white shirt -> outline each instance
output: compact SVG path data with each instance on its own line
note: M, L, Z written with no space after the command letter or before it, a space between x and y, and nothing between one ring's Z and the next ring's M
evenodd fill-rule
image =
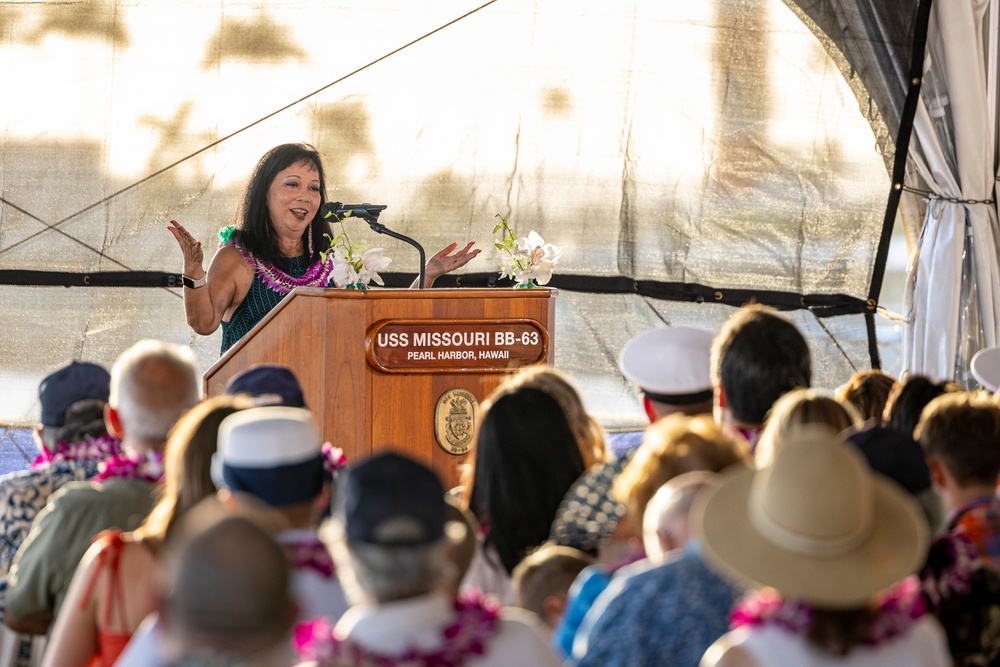
M933 616L925 613L906 634L884 642L876 646L857 646L847 656L838 657L821 650L796 633L773 625L750 627L744 626L727 634L708 650L701 662L701 667L712 667L715 663L714 652L717 645L740 646L761 667L951 667L952 663L943 629Z
M351 608L334 627L337 634L374 653L397 655L411 646L432 652L443 644L442 630L453 621L455 614L452 600L444 591L425 595L379 605L359 605ZM558 667L560 663L553 650L543 638L540 622L532 613L520 609L503 608L494 634L486 640L486 653L481 656L471 656L464 667L509 667L513 666Z

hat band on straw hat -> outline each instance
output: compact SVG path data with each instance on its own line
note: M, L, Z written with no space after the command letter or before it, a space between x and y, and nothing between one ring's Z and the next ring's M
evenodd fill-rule
M868 513L864 521L849 533L835 538L824 538L804 535L794 530L784 527L769 517L758 502L751 501L748 513L749 518L753 526L763 537L779 547L802 555L836 557L852 551L866 542L874 526L873 513Z

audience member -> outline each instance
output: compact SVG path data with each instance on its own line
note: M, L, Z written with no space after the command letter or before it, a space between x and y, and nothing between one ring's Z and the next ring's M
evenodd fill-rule
M876 369L856 372L845 384L838 387L835 393L835 397L838 402L849 404L856 408L863 421L873 420L877 424L881 425L884 415L885 407L889 394L896 384L896 379Z
M695 512L695 525L709 560L727 573L762 589L742 600L733 613L733 629L711 646L700 663L702 667L787 665L950 666L944 632L933 616L924 613L916 582L911 576L927 557L928 528L916 505L896 483L872 473L860 454L824 428L806 427L789 435L767 468L735 472L701 498Z
M745 443L730 436L707 415L690 417L678 414L660 420L647 428L641 446L613 483L612 495L626 506L626 514L622 521L627 525L627 532L630 538L641 542L643 516L649 501L662 485L679 475L688 472L702 470L718 472L738 463L749 463Z
M513 574L514 606L533 612L541 619L549 631L553 631L561 620L565 608L569 588L578 574L587 566L593 563L593 558L578 549L546 543L530 554L515 567Z
M264 527L249 517L198 507L183 519L176 534L166 542L163 560L164 575L158 598L158 605L163 648L169 667L286 667L296 660L289 640L298 609L291 588L289 563L283 550Z
M995 494L1000 468L1000 403L988 395L957 392L940 396L927 404L916 430L917 437L925 452L933 483L942 494L948 514L945 530L950 533L962 532L972 541L984 562L995 570L1000 571L1000 501Z
M614 481L629 462L634 452L630 451L615 460L595 463L573 484L558 507L548 540L557 545L575 548L606 562L616 560L618 550L609 546L622 536L617 533L621 518L625 515L626 507L611 495L611 488Z
M493 396L523 388L531 388L543 391L556 400L562 410L578 444L586 468L605 460L605 434L603 428L586 410L579 394L569 379L561 372L550 366L538 364L523 369L506 380Z
M694 471L718 472L732 465L748 463L745 443L729 436L707 415L691 417L675 413L647 427L643 442L612 485L611 494L627 508L616 529L614 538L617 548L605 548L606 552L616 555L615 559L599 559L599 563L585 568L577 578L570 590L568 607L556 634L556 641L566 655L570 654L575 636L597 597L605 590L621 568L643 558L643 518L648 503L661 486L681 474Z
M348 607L332 558L317 533L321 516L330 502L331 485L328 481L327 468L320 437L308 410L273 406L249 409L224 420L220 428L215 476L217 485L233 492L235 500L247 494L263 502L284 519L288 528L277 534L276 539L286 550L293 564L293 587L304 619L324 616L334 623Z
M224 393L229 394L249 394L259 406L273 405L297 408L307 408L303 391L299 382L293 371L287 367L274 364L260 364L236 374L226 383Z
M43 635L59 610L76 567L95 535L108 528L135 529L152 507L157 481L162 473L160 457L168 432L181 415L198 402L200 379L191 350L149 339L136 344L122 354L112 368L109 398L105 411L109 433L122 439L122 447L130 455L112 458L95 482L76 482L68 484L52 495L44 509L38 514L28 537L18 550L8 576L6 625L14 630Z
M710 359L713 333L697 328L668 326L649 330L632 338L623 348L618 359L619 369L625 378L636 385L642 394L644 408L650 423L671 414L680 413L690 416L710 413L712 409L712 388L710 372Z
M617 360L622 376L637 386L643 398L643 407L650 423L670 414L681 413L690 416L711 413L713 395L710 368L712 333L701 329L668 326L649 330L632 338L623 348ZM641 433L639 437L614 439L616 456L621 456L641 443Z
M940 534L934 539L925 563L920 573L921 591L928 609L944 627L954 664L958 667L969 667L995 664L1000 658L1000 574L986 567L971 541L962 532ZM871 468L895 481L917 501L930 527L931 536L937 534L944 522L944 505L940 496L933 487L929 468L922 447L909 436L869 422L866 429L848 434L848 440L865 456Z
M97 474L99 463L120 453L120 441L107 433L103 415L109 392L110 376L106 369L96 364L74 361L44 378L40 384L38 395L41 408L41 424L33 430L34 439L41 453L27 470L20 470L0 476L0 624L3 620L7 573L16 552L27 536L33 521L53 493L70 482L87 480ZM33 641L29 635L19 636L4 626L0 630L0 665L10 664L16 654L26 661L33 651Z
M453 544L461 537L449 535L444 487L434 473L423 465L396 453L380 454L352 467L338 490L331 530L331 546L353 605L333 628L321 621L300 632L297 641L302 657L311 665L378 665L395 663L430 664L460 664L469 667L524 665L542 666L559 664L552 650L545 644L537 617L517 608L497 609L493 601L485 597L455 598L454 593L454 564L451 557Z
M86 667L97 656L103 665L114 664L143 619L155 609L157 577L159 573L158 555L160 547L182 515L202 500L215 494L210 472L212 456L216 449L219 426L226 417L253 405L244 398L221 396L203 401L183 415L172 430L164 449L162 494L143 524L131 534L113 528L101 533L81 560L67 593L65 605L55 622L44 658L43 667Z
M914 437L914 432L919 421L923 410L930 401L943 394L964 391L961 385L951 382L935 382L924 376L912 375L897 383L889 394L885 410L884 421L886 428Z
M558 402L542 390L527 387L501 391L485 402L476 444L469 507L483 526L485 535L463 583L463 589L474 588L496 596L501 603L508 604L513 600L510 577L514 568L527 553L547 540L559 505L572 485L584 471L583 460L576 439Z
M944 503L941 496L933 486L930 472L923 449L913 438L905 434L869 423L860 431L849 431L846 435L848 442L856 446L866 459L871 469L897 482L917 501L927 520L931 535L936 535L943 526L945 515Z
M813 389L801 388L791 390L776 401L768 416L766 425L761 433L754 454L754 460L756 467L760 468L770 464L773 459L776 447L787 439L788 432L804 425L813 424L827 427L835 434L860 426L863 420L856 408L851 403L842 403Z
M955 667L980 667L1000 664L1000 573L985 566L975 546L962 532L939 535L932 543L927 560L920 574L921 592L929 610L938 620L944 628Z
M707 470L684 473L673 478L661 486L647 505L643 517L643 543L647 561L653 565L663 562L669 555L685 546L691 540L690 523L689 518L696 492L711 483L716 474Z
M714 394L714 412L717 422L728 430L741 434L747 439L752 453L771 407L784 393L799 387L809 387L811 383L811 356L806 340L792 322L769 308L757 304L742 308L725 322L714 340L711 352L711 372Z
M688 525L694 499L714 482L715 473L701 471L682 474L665 484L655 495L665 499L657 521L650 518L651 528L662 525L666 530L655 530L647 539L658 543L663 556L658 560L638 563L624 569L598 598L582 624L572 645L572 658L569 664L616 667L651 667L666 664L693 667L712 643L727 631L728 613L742 591L740 587L716 574L706 563Z

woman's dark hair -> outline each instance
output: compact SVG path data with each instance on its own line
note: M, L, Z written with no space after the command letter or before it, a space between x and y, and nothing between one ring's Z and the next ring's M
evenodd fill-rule
M58 442L73 443L82 441L88 438L97 438L107 434L104 413L105 401L100 399L87 399L73 403L66 411L64 418L65 424L59 427L43 426L42 433L42 439L47 447L52 447Z
M550 395L537 389L520 388L498 396L486 409L479 429L475 454L475 471L470 507L488 529L484 545L494 547L509 574L525 555L547 539L558 507L571 486L584 471L583 460L575 437L560 406Z
M890 393L886 403L884 421L887 428L913 437L915 428L919 422L923 408L935 398L945 393L962 390L962 386L949 382L935 382L924 376L914 375L897 384Z
M321 159L317 150L308 144L294 143L280 145L269 150L260 160L254 170L236 214L236 230L233 238L241 246L260 258L280 266L288 262L279 249L277 235L271 223L267 203L268 190L279 172L299 162L309 162L317 169L320 183L320 206L306 234L311 234L313 251L309 259L310 264L317 260L320 251L325 249L323 235L330 233L330 225L322 216L322 205L326 202L325 176ZM309 240L304 233L304 245L308 252Z

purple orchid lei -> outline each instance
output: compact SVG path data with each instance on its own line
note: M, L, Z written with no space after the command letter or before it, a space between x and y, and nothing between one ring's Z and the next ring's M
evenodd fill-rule
M99 472L93 481L100 482L113 478L134 479L141 479L151 483L159 483L163 477L162 454L158 452L153 452L148 456L119 453L101 463L99 467Z
M220 247L224 245L231 245L239 251L245 261L254 266L265 284L272 290L284 296L297 287L324 287L328 285L334 269L332 255L326 263L318 261L310 265L301 277L291 276L266 260L259 258L250 251L237 243L233 238L233 228L230 226L220 231ZM309 256L312 256L313 249L311 233L309 236Z
M461 667L470 657L485 655L487 640L496 632L500 606L492 599L477 595L456 599L454 606L456 614L454 620L442 630L442 644L437 650L421 650L412 646L399 654L390 656L370 652L358 645L337 636L328 622L321 618L296 627L294 646L303 661L315 661L322 667L340 664L367 665L378 667Z
M42 451L32 462L32 469L37 470L42 470L53 464L66 461L89 460L105 460L121 453L120 440L108 434L97 437L88 437L83 440L71 443L63 442L56 443L52 451L43 446Z
M814 613L814 607L803 601L786 599L773 590L767 589L751 593L735 607L731 615L731 628L771 624L779 626L796 634L806 635L810 630ZM920 582L916 577L908 577L879 596L876 600L878 615L867 636L866 644L876 646L906 633L927 611L926 603L921 595Z

